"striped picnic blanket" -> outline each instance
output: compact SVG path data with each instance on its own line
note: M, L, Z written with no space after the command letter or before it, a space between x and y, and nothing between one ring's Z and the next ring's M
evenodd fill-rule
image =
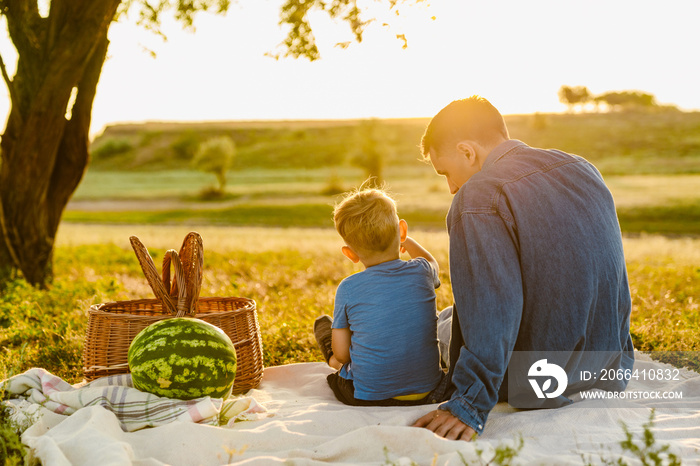
M0 383L0 393L5 392L5 397L23 401L22 406L35 405L40 406L57 414L70 415L82 408L99 405L115 414L123 430L127 432L164 425L174 421L181 421L212 425L228 425L237 420L254 419L267 411L251 397L216 399L207 397L190 400L179 400L160 397L134 389L130 374L115 375L102 378L81 386L74 386L41 368L33 368L22 374L10 378Z

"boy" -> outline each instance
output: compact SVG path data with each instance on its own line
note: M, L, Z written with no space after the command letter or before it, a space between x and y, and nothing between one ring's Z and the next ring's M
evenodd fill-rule
M395 202L383 190L365 189L349 195L334 209L334 221L337 230L345 242L341 252L351 261L364 264L365 270L345 278L337 288L334 309L334 321L327 316L320 316L314 324L314 333L326 360L337 372L329 375L327 380L336 397L343 403L351 405L411 405L431 403L429 395L442 378L436 326L437 321L435 288L439 286L437 262L429 252L407 235L407 222L398 218ZM407 252L412 258L409 262L400 259L400 252Z

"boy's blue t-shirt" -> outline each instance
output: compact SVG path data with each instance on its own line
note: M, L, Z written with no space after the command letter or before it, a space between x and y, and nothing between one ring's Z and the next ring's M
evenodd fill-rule
M372 266L363 271L345 278L338 287L335 298L333 328L349 328L351 332L350 362L344 365L339 374L343 378L354 380L355 398L365 400L381 400L403 395L431 392L441 379L437 334L436 289L440 284L436 272L424 258L417 258L409 261L399 259Z

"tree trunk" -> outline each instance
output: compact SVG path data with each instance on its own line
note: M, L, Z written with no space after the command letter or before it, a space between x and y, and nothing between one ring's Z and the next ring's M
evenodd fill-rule
M225 193L226 179L226 171L225 169L216 173L216 175L219 185L219 191L222 195L223 194Z
M96 87L107 50L107 31L120 0L52 0L50 17L41 18L36 7L25 0L5 0L6 16L11 37L19 55L17 70L13 80L9 83L12 107L2 139L2 162L0 166L0 232L4 240L0 246L0 281L9 278L16 269L33 285L44 286L51 277L51 264L55 236L63 210L82 177L88 162L88 135L91 113ZM77 92L70 119L66 118L67 105L74 87Z
M15 275L17 270L11 257L10 252L5 242L4 238L0 237L0 290L2 290L5 284L13 279Z

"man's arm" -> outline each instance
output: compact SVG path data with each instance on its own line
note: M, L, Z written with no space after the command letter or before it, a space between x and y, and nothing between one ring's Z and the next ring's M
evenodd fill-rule
M452 223L450 230L450 271L457 319L464 343L456 360L452 381L456 388L451 400L441 405L439 409L449 411L453 416L439 416L425 426L437 433L464 438L463 425L481 434L489 413L498 400L498 393L518 334L523 306L523 289L519 257L512 227L497 214L491 213L464 213ZM455 423L452 417L456 417L460 423Z

